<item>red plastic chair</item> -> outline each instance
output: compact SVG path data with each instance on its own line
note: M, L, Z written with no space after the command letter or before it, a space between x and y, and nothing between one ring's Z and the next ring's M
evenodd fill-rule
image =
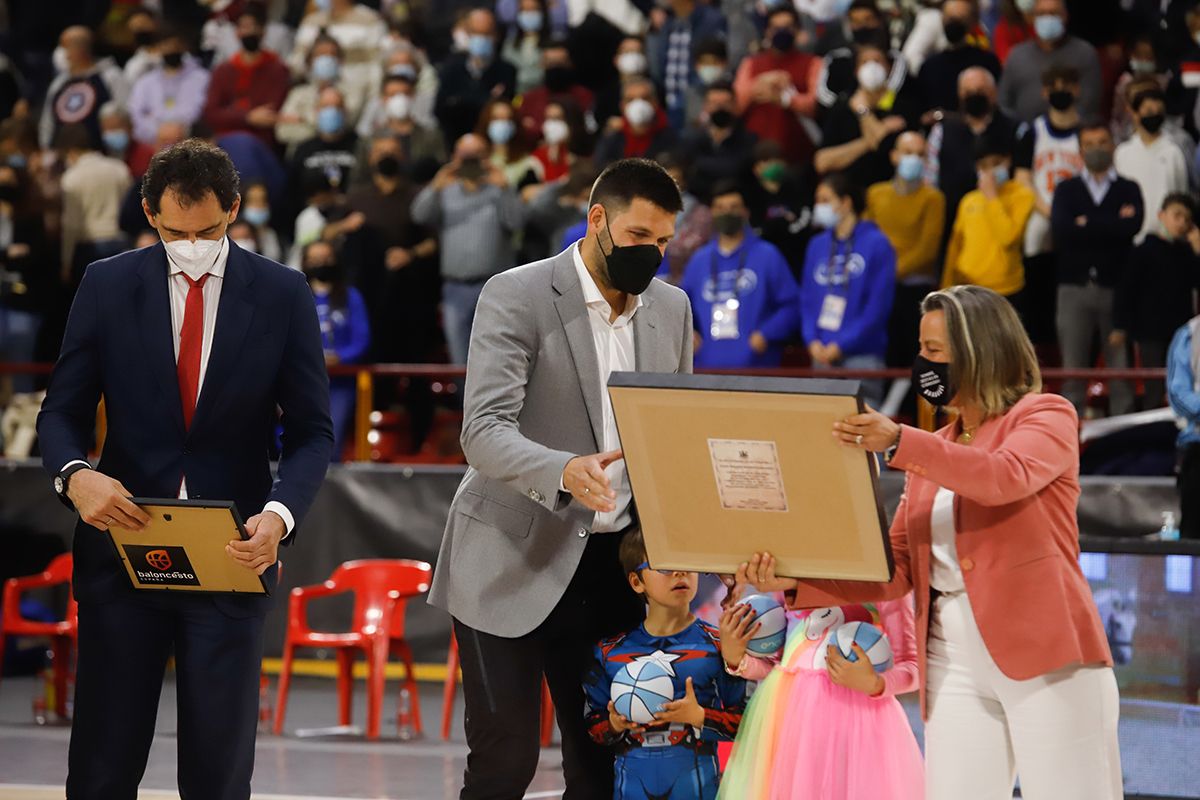
M443 741L449 741L456 694L458 685L460 661L459 650L456 638L452 630L443 691L442 737ZM541 744L543 748L549 747L552 742L555 719L554 707L548 684L544 678L542 689L541 712Z
M411 651L404 638L405 608L408 600L428 591L432 568L427 562L377 559L349 561L339 566L323 584L292 589L289 599L288 625L283 654L273 732L279 735L283 726L295 647L335 648L338 666L339 721L343 727L351 723L353 680L352 668L356 654L361 651L368 665L368 719L366 733L368 739L378 739L388 657L397 654L406 666L405 683L410 696L414 729L420 736L421 724L418 693ZM315 632L307 625L306 606L311 599L354 591L355 601L351 632Z
M44 622L28 620L20 615L20 596L29 590L67 584L70 589L73 566L72 554L56 556L42 573L31 576L11 578L5 581L0 618L0 676L3 670L3 660L6 638L10 636L33 636L50 638L52 644L55 691L55 712L62 718L66 717L67 691L72 653L77 640L77 606L72 591L69 596L65 619L57 622Z

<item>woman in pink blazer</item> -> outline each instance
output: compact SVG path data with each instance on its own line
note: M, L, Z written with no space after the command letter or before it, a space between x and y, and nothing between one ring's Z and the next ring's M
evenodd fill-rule
M958 407L959 421L933 434L898 424L873 410L836 424L834 434L848 446L886 453L891 466L907 472L906 488L889 532L897 569L890 584L775 578L773 557L758 553L739 570L738 578L765 590L786 590L792 608L805 608L895 598L914 591L922 710L925 720L928 800L1009 800L1017 774L1026 800L1115 800L1123 796L1117 733L1119 701L1109 648L1088 584L1080 569L1076 506L1079 496L1078 420L1070 401L1043 393L1035 353L1017 315L1004 297L977 286L959 286L929 295L922 304L921 352L914 370L914 386L932 403Z

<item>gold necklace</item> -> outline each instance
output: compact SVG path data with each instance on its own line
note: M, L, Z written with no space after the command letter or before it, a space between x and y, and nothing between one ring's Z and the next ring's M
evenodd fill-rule
M958 438L959 443L966 444L972 443L975 437L975 433L978 429L978 426L968 429L964 427Z

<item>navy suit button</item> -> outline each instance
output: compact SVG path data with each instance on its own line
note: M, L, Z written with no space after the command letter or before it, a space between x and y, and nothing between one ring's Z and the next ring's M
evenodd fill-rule
M589 532L584 528L579 528L576 535L580 538L587 538Z

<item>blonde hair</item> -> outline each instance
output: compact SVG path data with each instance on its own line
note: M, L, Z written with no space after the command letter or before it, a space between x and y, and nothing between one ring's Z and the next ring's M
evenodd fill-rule
M990 289L976 286L961 285L928 294L921 304L921 312L942 311L945 316L950 358L950 378L960 397L978 405L986 418L1003 415L1024 396L1042 391L1041 373L1033 346L1018 315L1008 300Z

